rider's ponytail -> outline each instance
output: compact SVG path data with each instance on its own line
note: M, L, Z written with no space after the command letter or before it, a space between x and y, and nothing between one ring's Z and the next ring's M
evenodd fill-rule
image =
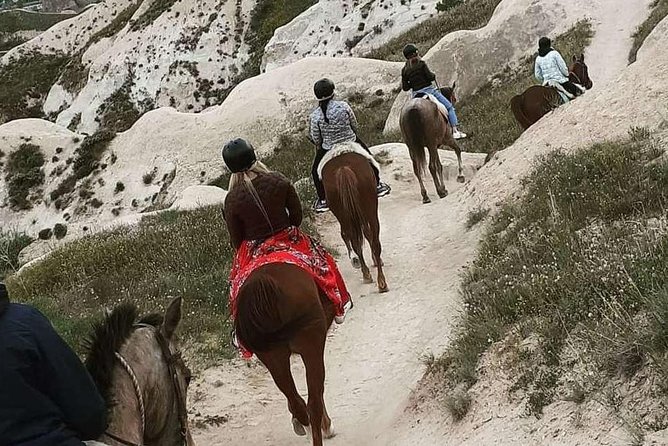
M328 105L331 100L331 98L327 98L329 99L321 100L319 104L323 114L325 122L329 124L329 119L327 116L327 111Z

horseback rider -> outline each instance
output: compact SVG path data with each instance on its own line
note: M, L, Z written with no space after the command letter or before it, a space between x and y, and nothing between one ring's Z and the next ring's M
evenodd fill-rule
M356 142L370 154L370 150L358 135L358 123L355 115L349 104L343 101L333 99L335 86L331 80L325 78L316 82L314 86L314 93L319 102L319 106L312 113L310 117L310 139L316 146L316 152L311 171L313 181L317 192L318 198L313 208L317 213L329 211L326 200L325 191L318 174L318 167L326 152L338 144L348 142ZM391 188L380 180L380 172L372 165L377 184L377 193L380 198L391 193Z
M84 446L83 441L99 438L106 429L107 408L92 379L77 356L56 332L47 318L35 308L22 304L10 303L6 286L0 282L0 444L19 446Z
M552 41L547 37L541 37L539 40L539 48L538 55L535 61L535 78L543 85L550 82L555 82L561 85L566 91L574 96L580 96L584 91L580 88L569 79L569 70L567 65L560 53L552 47Z
M336 311L336 322L340 324L344 321L346 311L353 305L334 258L315 240L300 231L303 215L300 199L292 183L280 173L270 171L264 164L257 160L254 148L246 140L238 138L227 143L224 147L222 153L225 164L232 173L228 193L225 200L224 215L235 257L230 275L231 289L230 297L233 317L236 313L235 299L243 283L254 269L270 263L291 263L299 266L310 274L318 286L333 301ZM242 347L242 353L247 354Z
M444 105L448 112L448 120L453 129L453 138L458 139L466 138L468 136L458 129L458 119L453 105L442 93L439 89L432 85L436 78L435 74L431 72L424 60L419 57L417 46L408 43L403 50L403 54L407 60L405 65L402 70L402 87L403 91L411 91L412 97L416 97L420 93L429 94L435 97L438 101Z

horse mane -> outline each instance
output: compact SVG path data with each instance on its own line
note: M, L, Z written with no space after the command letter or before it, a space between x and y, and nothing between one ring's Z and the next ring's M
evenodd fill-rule
M94 322L92 333L85 342L87 353L85 364L87 369L109 409L114 403L111 390L112 386L113 371L117 360L115 355L131 335L137 324L145 324L157 327L162 323L162 314L150 314L140 319L137 307L131 303L124 303L114 308L102 321Z

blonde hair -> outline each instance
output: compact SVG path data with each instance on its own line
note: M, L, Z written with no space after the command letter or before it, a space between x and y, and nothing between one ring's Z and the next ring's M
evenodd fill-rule
M229 192L239 186L244 185L250 194L253 200L263 215L269 225L272 232L273 232L273 225L272 225L267 212L252 182L251 174L258 176L271 173L268 167L260 161L255 161L251 167L245 171L236 173L232 173L229 183Z

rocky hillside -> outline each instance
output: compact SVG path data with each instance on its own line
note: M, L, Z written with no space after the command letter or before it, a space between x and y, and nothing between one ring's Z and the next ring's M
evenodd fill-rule
M0 11L0 55L13 48L36 37L58 22L72 17L76 14L72 12L66 13L43 13L24 10L19 10Z
M435 15L438 0L354 0L350 1L330 0L322 0L287 25L278 29L266 47L262 70L271 70L308 56L330 56L335 57L362 56Z

